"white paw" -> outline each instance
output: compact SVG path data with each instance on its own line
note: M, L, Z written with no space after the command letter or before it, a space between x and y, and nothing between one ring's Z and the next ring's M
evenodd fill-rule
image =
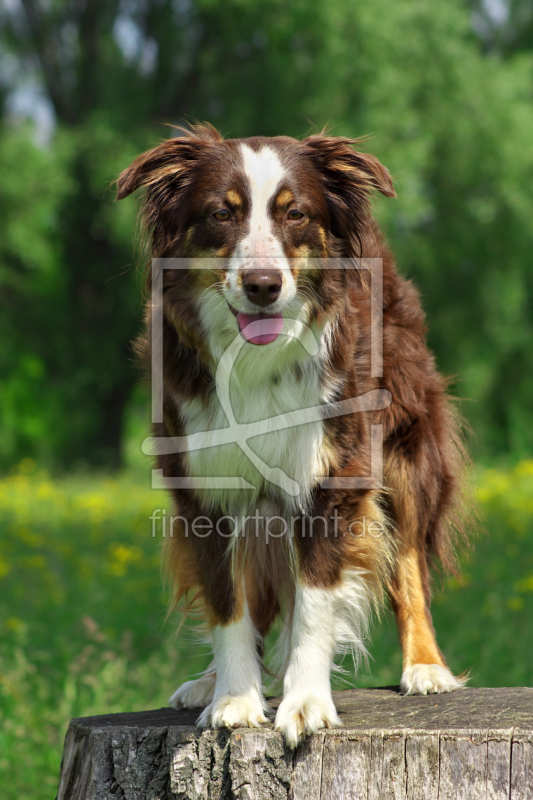
M288 746L292 748L296 747L303 736L312 734L324 727L330 728L342 725L330 696L325 696L318 693L314 694L290 694L285 697L278 708L275 721L275 729L282 732Z
M179 687L169 699L169 705L175 708L189 708L204 707L210 704L214 695L216 676L214 672L202 676L198 679L186 682Z
M465 680L456 677L445 667L435 664L415 664L405 669L401 679L401 691L405 694L420 694L425 695L433 693L440 693L451 692L464 686Z
M214 700L202 713L197 721L198 727L228 727L232 728L247 727L259 727L267 721L264 711L265 705L261 697L257 694L236 696L228 695L222 695Z

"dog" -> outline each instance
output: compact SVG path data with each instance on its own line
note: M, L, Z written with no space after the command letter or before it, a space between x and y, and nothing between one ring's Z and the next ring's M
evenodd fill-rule
M435 558L453 571L456 535L461 531L461 497L465 456L461 426L425 341L425 321L416 289L396 272L394 261L371 215L372 193L396 196L389 172L373 155L360 151L360 141L322 133L300 140L282 136L226 140L209 124L196 125L139 156L117 179L119 200L144 187L143 215L154 259L148 289L159 274L160 296L148 303L146 329L136 347L147 365L158 334L162 363L162 420L153 425L158 467L169 482L177 510L164 558L175 587L174 599L203 616L213 651L213 663L200 677L181 686L169 700L173 707L205 707L197 723L205 727L254 727L266 722L269 710L262 693L263 640L278 618L284 691L274 722L291 748L317 729L341 724L331 694L330 674L336 653L363 654L371 612L389 598L395 613L403 655L402 691L407 694L449 692L462 686L465 678L452 675L437 644L430 614L430 567ZM153 334L156 309L161 333Z

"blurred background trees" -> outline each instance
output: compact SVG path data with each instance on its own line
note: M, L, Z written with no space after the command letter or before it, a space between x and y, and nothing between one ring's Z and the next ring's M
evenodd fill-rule
M399 198L376 198L376 209L403 273L417 281L429 319L429 340L475 433L476 493L490 535L479 540L474 557L434 600L433 616L446 657L456 673L471 669L472 685L533 685L531 658L533 599L533 422L533 0L291 0L5 0L0 6L0 579L0 783L8 799L53 797L68 717L161 706L176 686L212 660L185 632L176 645L166 644L165 601L157 568L161 530L154 536L150 516L167 498L149 488L149 464L110 475L109 470L135 461L149 416L149 400L135 388L138 376L130 345L141 324L142 289L135 251L135 197L115 205L112 180L137 154L172 134L170 126L206 118L228 136L289 134L299 137L327 125L333 133L372 137L366 145L391 169ZM400 679L401 659L392 613L372 635L373 677L362 670L357 685L390 685Z
M477 455L486 460L530 454L533 444L530 409L533 392L533 100L533 6L529 0L489 2L457 0L428 4L420 0L375 0L371 5L344 0L296 0L291 5L275 0L52 0L8 0L0 12L0 422L0 468L7 468L27 455L58 470L79 466L117 467L122 461L125 417L132 407L137 376L129 344L141 324L141 292L132 247L135 225L134 199L115 205L111 182L136 154L172 133L163 123L178 125L195 118L211 120L226 136L290 134L298 137L327 124L335 134L373 135L367 146L388 166L396 180L398 201L377 200L377 209L403 273L416 279L429 317L430 341L442 369L455 378L454 393L471 401L461 405L475 432Z

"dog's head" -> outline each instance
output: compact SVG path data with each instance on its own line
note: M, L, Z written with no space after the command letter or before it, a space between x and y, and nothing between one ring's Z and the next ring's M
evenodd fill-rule
M190 339L190 326L195 310L212 343L218 338L223 346L240 330L245 340L254 346L276 342L286 318L311 324L346 292L346 274L338 270L326 277L317 266L323 259L360 257L369 225L369 198L375 188L391 198L395 194L389 173L374 156L354 150L355 140L318 134L301 141L286 137L225 140L210 126L195 126L187 135L171 139L138 157L118 178L118 200L141 187L146 187L145 220L152 233L152 253L159 258L201 259L204 269L197 274L190 270L165 270L165 308L184 340Z

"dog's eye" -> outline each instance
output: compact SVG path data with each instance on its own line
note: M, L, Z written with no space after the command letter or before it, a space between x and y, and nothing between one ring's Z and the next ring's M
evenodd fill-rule
M220 209L212 215L216 220L221 221L226 221L230 219L230 214L228 210L224 209Z
M298 221L304 218L304 213L296 209L291 209L288 213L287 218L288 220L293 221Z

